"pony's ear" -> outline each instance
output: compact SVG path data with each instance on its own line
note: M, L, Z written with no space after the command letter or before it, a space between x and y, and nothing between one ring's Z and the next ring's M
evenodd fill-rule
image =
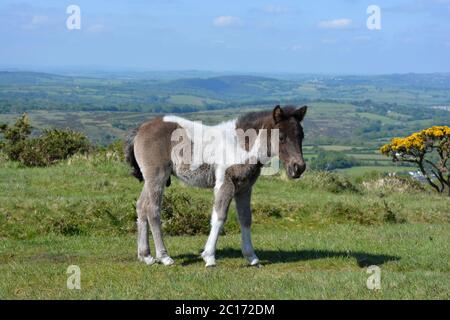
M278 105L274 108L273 113L273 118L276 124L277 123L278 123L284 119L284 113L280 105Z
M306 114L308 106L304 106L298 109L294 112L294 116L299 122L303 121L304 118Z

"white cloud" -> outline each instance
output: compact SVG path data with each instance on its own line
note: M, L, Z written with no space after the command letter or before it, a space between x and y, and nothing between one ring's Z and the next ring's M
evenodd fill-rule
M288 11L290 10L286 7L285 7L278 5L268 5L263 8L263 10L264 12L272 14L282 14L290 12Z
M331 29L336 29L345 28L349 27L352 23L352 20L350 19L336 19L334 20L320 21L318 25L320 27L318 28Z
M292 51L296 52L301 51L304 49L304 46L300 44L296 44L292 46L291 45L291 49L290 47L291 51Z
M42 24L47 22L49 20L48 17L49 16L41 15L35 15L32 17L31 24L36 25Z
M22 24L22 29L27 30L31 30L36 29L44 25L48 24L49 20L49 17L45 15L34 15L32 16L31 16L29 21L27 21L23 26Z
M371 37L366 35L359 35L361 36L356 36L352 39L355 41L361 42L370 41L371 39Z
M324 38L326 39L321 39L321 41L323 44L330 45L335 44L339 42L338 39L330 38Z
M232 16L217 16L213 21L213 25L216 27L233 27L242 26L243 24L242 20L240 18Z
M95 24L91 26L88 29L89 32L96 33L100 33L104 31L105 30L105 26L101 24Z

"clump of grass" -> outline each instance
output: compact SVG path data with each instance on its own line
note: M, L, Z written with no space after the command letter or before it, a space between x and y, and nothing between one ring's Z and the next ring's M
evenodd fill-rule
M286 207L280 207L280 206L268 203L262 203L256 202L258 203L252 203L252 214L256 216L266 217L277 218L281 218L285 212Z
M402 223L407 222L405 218L401 217L395 208L387 203L384 199L382 201L370 199L370 200L363 204L357 201L344 200L329 202L326 208L326 213L336 218L364 225L370 225L381 224L386 222L391 223Z
M119 152L115 151L107 150L101 150L85 154L76 154L67 160L67 165L72 165L74 166L82 164L88 164L94 166L103 166L106 164L114 164L122 162L122 156Z
M367 191L386 194L394 192L401 193L412 193L423 192L426 190L423 185L419 184L421 183L408 178L400 177L381 177L374 180L363 181L362 184L363 188Z
M312 189L317 189L333 193L343 193L345 192L360 193L359 188L349 180L346 176L332 172L324 171L308 171L298 182L302 187Z

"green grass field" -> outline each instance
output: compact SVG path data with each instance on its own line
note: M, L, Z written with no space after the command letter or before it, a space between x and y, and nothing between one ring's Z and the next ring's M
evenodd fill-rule
M207 235L181 236L166 236L169 253L176 261L175 267L147 266L136 260L135 220L134 205L142 185L129 175L127 167L114 160L79 157L48 168L21 168L10 162L0 162L0 299L96 299L100 298L177 299L215 298L220 299L283 299L334 298L339 299L450 298L449 251L450 199L406 186L405 190L393 191L388 184L382 189L368 189L337 174L307 173L300 181L287 180L284 176L262 177L255 186L253 201L254 213L254 246L263 263L263 268L249 268L241 255L239 229L233 205L218 245L218 267L207 270L199 256ZM195 202L212 200L212 192L183 186L176 179L168 192L185 194ZM366 288L367 269L371 264L381 267L381 290L373 291ZM81 290L69 290L66 286L68 265L78 265L81 270Z
M159 265L147 266L136 261L134 236L106 237L43 237L22 241L12 240L2 241L0 261L1 278L0 287L0 298L5 299L106 299L311 299L448 299L450 290L448 263L448 226L413 224L370 227L356 225L339 224L320 228L297 227L286 230L274 226L271 231L255 226L254 245L265 267L259 268L247 267L240 253L238 235L227 235L220 238L218 249L219 266L207 270L198 255L205 241L205 236L183 237L167 237L167 245L177 265L170 267ZM371 264L381 267L381 290L373 291L366 288L367 269ZM81 290L68 290L66 286L67 277L66 270L69 265L79 265L81 272Z
M358 177L363 176L369 173L405 173L411 171L417 171L416 167L397 166L393 165L378 165L380 166L357 166L345 169L337 169L337 171L351 177ZM390 164L393 162L388 162Z

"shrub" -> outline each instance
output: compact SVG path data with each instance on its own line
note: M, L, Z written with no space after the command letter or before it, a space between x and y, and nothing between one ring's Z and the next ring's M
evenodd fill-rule
M205 200L197 199L192 199L187 193L178 191L176 192L171 192L170 189L165 192L161 211L163 230L166 234L173 235L186 235L209 234L209 223L210 221L208 213L211 209L211 204Z
M28 139L22 142L21 151L17 160L27 166L45 166L53 164L60 160L64 160L77 153L87 153L91 147L90 142L84 134L68 129L63 130L55 129L45 131L40 137L32 139Z
M14 161L19 160L20 154L24 147L24 143L31 133L31 127L28 116L24 113L16 122L14 125L10 126L4 124L0 125L0 131L3 135L4 140L0 142L0 149L7 155L9 159Z
M13 126L1 125L0 130L3 134L4 141L1 142L0 147L3 152L6 153L9 159L14 161L18 161L27 166L44 166L52 164L60 160L66 159L77 153L86 153L91 149L91 145L86 136L82 133L67 129L63 130L57 129L50 129L44 130L42 134L36 138L29 138L31 131L31 127L27 115L25 114L17 120Z
M5 154L7 153L5 153L0 150L0 166L6 164L8 160L8 156Z
M412 163L418 166L421 173L427 181L438 193L444 193L445 189L450 197L450 127L446 126L433 126L433 127L414 133L407 137L403 138L393 138L391 142L381 147L381 153L392 158L394 162L400 161L406 163Z

